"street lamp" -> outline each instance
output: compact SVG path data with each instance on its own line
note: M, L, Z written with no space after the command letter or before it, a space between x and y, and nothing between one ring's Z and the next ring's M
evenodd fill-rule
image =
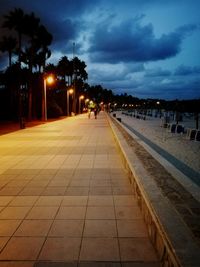
M73 89L68 89L67 92L67 115L68 117L70 112L69 107L69 95L71 94L72 95L74 91Z
M79 115L81 112L81 100L85 99L84 98L84 95L80 95L82 96L79 96Z
M53 83L55 79L54 79L53 75L49 75L45 77L44 78L44 99L43 97L44 102L42 110L43 114L43 120L47 121L47 93L46 95L47 84L51 84Z

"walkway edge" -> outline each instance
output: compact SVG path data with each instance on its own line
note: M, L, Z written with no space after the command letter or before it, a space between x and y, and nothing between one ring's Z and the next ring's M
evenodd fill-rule
M117 144L121 153L125 166L128 171L131 184L133 185L134 191L146 223L148 228L149 235L152 242L157 251L163 266L172 266L197 267L200 261L199 248L192 237L191 233L169 201L164 196L161 191L157 186L155 182L146 171L142 163L133 152L131 148L127 143L121 132L118 129L113 122L113 118L107 116L111 128ZM116 120L114 121L127 132L130 131Z

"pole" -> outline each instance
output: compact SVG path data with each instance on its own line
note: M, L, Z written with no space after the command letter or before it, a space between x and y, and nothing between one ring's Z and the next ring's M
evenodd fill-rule
M75 115L76 113L76 76L75 61L75 42L73 42L73 85L74 93L73 91L74 95L73 104L73 108L72 108Z
M47 107L46 92L46 79L44 79L44 120L47 121Z
M79 97L79 115L81 112L81 97Z
M67 90L67 116L69 116L69 90Z

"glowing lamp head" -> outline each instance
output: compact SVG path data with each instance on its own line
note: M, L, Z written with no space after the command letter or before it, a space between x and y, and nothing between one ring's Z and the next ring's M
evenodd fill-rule
M73 89L69 89L69 94L73 94L74 90Z
M46 82L49 84L52 84L54 81L54 77L51 75L46 78Z

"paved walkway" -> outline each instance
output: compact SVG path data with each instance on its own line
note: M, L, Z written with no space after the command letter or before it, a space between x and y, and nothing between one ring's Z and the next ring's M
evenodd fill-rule
M0 136L0 266L40 267L75 266L95 266L99 267L110 266L116 266L159 267L158 260L154 250L148 238L147 231L140 212L130 186L127 174L124 168L111 131L105 116L102 112L96 121L93 117L89 120L86 115L83 115L41 125L36 127L24 129L7 135Z

